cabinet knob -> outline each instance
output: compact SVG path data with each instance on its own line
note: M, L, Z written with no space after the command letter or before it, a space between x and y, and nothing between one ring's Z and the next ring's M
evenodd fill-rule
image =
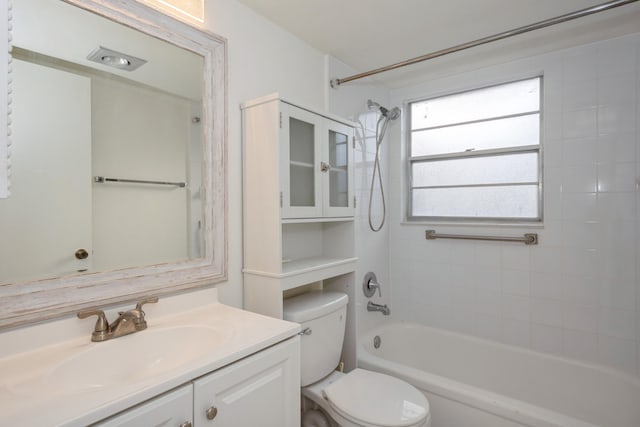
M186 421L179 425L181 426L178 427L192 427L192 423L190 421Z
M80 260L82 260L88 258L89 254L85 249L78 249L75 253L75 257Z
M214 405L206 410L206 416L208 420L212 420L216 417L218 413L218 410Z
M320 169L322 172L326 172L330 170L331 169L331 165L330 164L323 161L322 163L321 161Z

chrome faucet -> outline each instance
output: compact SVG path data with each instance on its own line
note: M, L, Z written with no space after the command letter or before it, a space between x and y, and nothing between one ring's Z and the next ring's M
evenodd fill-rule
M377 312L378 311L383 313L383 315L390 315L390 309L386 304L382 305L374 303L370 301L368 301L367 307L367 311L373 312Z
M98 318L91 336L91 341L98 342L106 341L115 338L143 330L147 328L147 324L142 306L148 303L158 303L158 297L150 297L139 301L134 309L127 311L118 313L119 317L110 324L109 323L103 310L91 309L78 312L76 317L84 319L95 314Z

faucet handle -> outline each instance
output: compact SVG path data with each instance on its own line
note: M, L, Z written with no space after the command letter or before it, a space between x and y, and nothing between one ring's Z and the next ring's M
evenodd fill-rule
M363 290L364 295L368 298L370 298L375 295L376 288L381 298L381 286L378 282L375 273L369 272L365 274L362 282Z
M107 320L106 316L103 310L93 309L84 310L77 313L77 317L80 319L84 319L88 317L93 315L97 316L97 320L92 333L92 341L103 341L109 332L109 324Z
M136 305L136 307L135 309L143 313L144 313L142 309L143 305L149 303L157 303L158 301L158 297L156 296L152 297L149 297L139 301Z
M379 295L380 298L381 296L381 285L378 283L372 280L371 279L368 283L368 287L373 290L374 295L377 288Z

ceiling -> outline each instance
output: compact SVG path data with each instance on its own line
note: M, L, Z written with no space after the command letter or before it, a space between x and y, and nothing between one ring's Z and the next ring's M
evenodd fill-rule
M351 0L238 0L323 52L331 55L353 68L358 73L381 67L544 20L606 2L605 0ZM447 73L462 71L557 49L640 31L640 1L593 15L446 56L415 65L377 75L374 79L393 89ZM342 78L347 76L330 76Z

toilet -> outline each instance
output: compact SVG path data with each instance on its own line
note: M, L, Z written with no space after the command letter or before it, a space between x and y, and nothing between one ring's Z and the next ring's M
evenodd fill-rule
M313 427L338 426L345 427L430 427L431 421L429 404L425 396L413 386L395 377L358 368L348 373L343 373L336 370L340 360L345 331L348 296L340 292L315 291L283 300L283 319L301 324L301 378L302 396L316 404L322 411L314 409L306 411L303 415L302 427Z

